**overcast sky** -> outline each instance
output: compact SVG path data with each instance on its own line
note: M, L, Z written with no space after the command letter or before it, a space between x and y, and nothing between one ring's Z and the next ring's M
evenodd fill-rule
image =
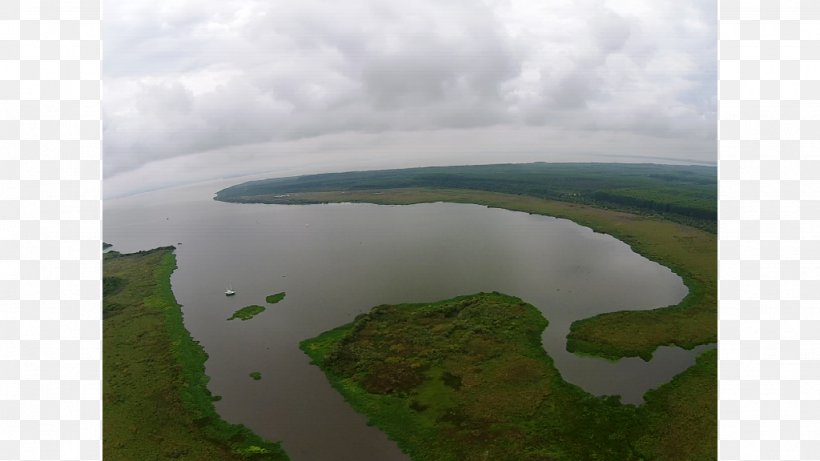
M716 162L716 0L217 0L106 0L104 7L104 195L109 197L198 180L249 175L268 177L317 172L409 166L536 161L635 161L711 163Z

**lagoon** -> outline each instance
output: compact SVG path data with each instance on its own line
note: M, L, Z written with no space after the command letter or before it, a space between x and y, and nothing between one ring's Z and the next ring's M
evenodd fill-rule
M172 277L174 292L183 309L186 327L211 357L206 364L210 391L222 397L215 408L227 421L243 423L265 438L280 440L293 460L406 459L391 441L347 405L298 347L298 342L345 323L378 304L433 301L481 291L497 291L516 296L540 309L550 323L543 335L543 344L565 379L595 394L621 394L623 402L640 403L642 393L663 383L695 362L696 351L661 347L649 363L635 357L614 362L566 353L565 338L572 321L604 312L627 309L649 309L679 303L687 291L680 278L664 267L636 254L624 243L566 220L473 205L441 203L397 206L363 204L293 205L236 204L212 201L213 193L228 184L207 184L105 202L104 239L122 253L175 244L179 267ZM269 293L287 292L286 298L249 322L225 322L226 318L243 305L262 304ZM265 379L257 382L246 377L255 370ZM223 293L230 283L237 294L228 298Z

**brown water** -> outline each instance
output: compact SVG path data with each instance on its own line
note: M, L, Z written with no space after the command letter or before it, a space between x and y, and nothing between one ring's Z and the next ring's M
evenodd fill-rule
M267 439L281 440L293 460L384 460L407 459L387 437L350 408L297 346L300 341L352 320L358 314L382 303L425 302L483 291L498 291L519 297L539 308L550 322L543 336L544 346L565 378L594 394L619 394L625 402L639 403L644 392L665 382L694 363L696 352L662 347L650 362L630 358L614 362L566 353L565 338L571 321L614 310L654 308L678 303L687 291L680 278L666 268L637 255L625 243L565 220L473 205L440 203L402 206L355 204L288 206L213 202L213 193L225 185L213 184L110 201L105 204L104 239L122 253L175 244L179 267L172 276L173 290L183 309L186 327L211 356L206 364L210 391L224 398L215 404L219 413L229 421L243 423ZM250 304L264 304L265 295L286 291L286 298L250 321L225 321L237 308ZM231 298L222 294L229 284L238 292ZM255 382L247 375L260 370L263 379Z

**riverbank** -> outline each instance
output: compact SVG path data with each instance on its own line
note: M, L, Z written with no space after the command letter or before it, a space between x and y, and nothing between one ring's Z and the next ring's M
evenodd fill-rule
M170 277L177 265L173 246L124 255L114 252L106 254L103 261L103 456L107 459L208 459L231 460L288 460L280 445L264 440L242 425L231 424L218 417L212 402L219 399L207 389L208 378L203 367L208 356L184 327L181 310L171 290Z
M606 233L628 244L636 253L668 267L681 277L689 290L688 295L678 305L644 311L622 311L607 313L574 322L567 339L568 351L590 354L612 359L634 356L649 360L657 347L667 345L690 349L698 345L717 342L717 235L696 228L658 218L574 203L555 201L523 195L515 195L475 190L403 188L393 189L288 193L284 195L243 197L243 201L280 204L336 203L345 202L397 205L437 202L469 203L568 219L602 233Z
M650 459L679 460L716 459L716 350L703 353L696 364L669 383L647 394L647 403L641 406L623 405L616 398L596 397L564 381L541 345L540 335L548 323L536 308L514 297L496 293L483 293L431 303L378 306L348 324L301 343L301 347L351 405L389 435L413 460L507 460Z

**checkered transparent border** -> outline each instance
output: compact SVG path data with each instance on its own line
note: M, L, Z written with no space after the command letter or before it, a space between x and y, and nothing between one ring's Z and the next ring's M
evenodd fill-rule
M100 0L0 0L0 459L49 460L101 460L101 331L100 306L101 167L100 62Z
M725 460L820 460L820 181L820 0L720 0L719 69L719 178L720 244L719 367L719 458Z
M721 0L717 6L721 20L719 37L720 229L720 316L719 457L723 460L777 459L782 460L820 459L820 0ZM100 0L4 0L0 2L0 459L101 460L100 174Z

